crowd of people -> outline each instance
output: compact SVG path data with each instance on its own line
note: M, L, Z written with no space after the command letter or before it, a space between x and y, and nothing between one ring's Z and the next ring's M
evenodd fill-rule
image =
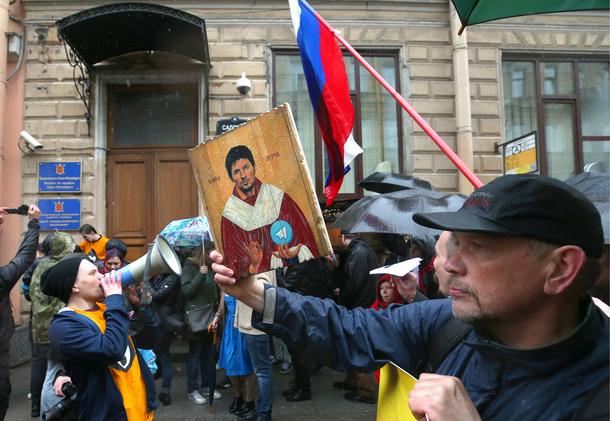
M599 214L587 199L563 183L543 176L503 176L474 192L458 212L415 214L416 223L443 231L440 236L419 238L389 234L371 244L358 234L341 233L344 248L335 256L322 256L238 280L211 243L174 249L182 265L182 275L164 274L150 280L152 302L145 302L136 286L122 286L117 270L126 265L127 246L121 240L105 238L89 225L81 227L83 242L77 245L69 233L51 232L40 245L37 259L39 209L30 206L28 231L14 260L0 269L0 318L0 421L5 416L10 392L8 354L10 307L7 293L23 274L23 295L31 301L31 413L36 418L67 398L77 396L71 418L85 420L152 420L157 404L172 405L173 343L180 336L188 345L186 364L187 399L195 406L223 397L219 385L229 385L233 399L228 411L240 420L272 420L274 388L274 338L280 338L288 352L294 378L282 395L289 402L312 400L312 374L326 365L347 375L333 384L349 401L376 404L380 367L389 360L420 378L406 404L417 418L470 420L494 418L583 419L600 398L607 403L608 377L608 317L600 300L591 301L592 286L607 305L609 273L600 266L607 262L608 244L604 244ZM420 257L419 267L403 276L369 274L377 267L414 257ZM75 385L76 395L65 385Z
M608 418L609 321L605 305L592 300L589 292L600 276L600 258L607 252L599 212L585 196L558 180L538 175L499 176L499 178L473 192L459 211L413 215L414 221L427 227L448 231L442 265L445 273L437 273L440 290L447 288L452 299L427 300L406 305L390 305L386 310L376 311L359 307L350 309L327 300L302 295L269 285L273 272L236 281L233 270L223 264L223 255L212 251L216 281L229 294L253 308L252 324L257 328L283 339L290 348L299 349L311 360L344 372L371 372L390 361L419 377L406 403L417 419L443 420L514 419L591 419L592 415ZM446 344L457 330L463 335L448 350ZM455 326L454 319L461 327L447 333L446 326ZM349 386L348 379L339 386Z

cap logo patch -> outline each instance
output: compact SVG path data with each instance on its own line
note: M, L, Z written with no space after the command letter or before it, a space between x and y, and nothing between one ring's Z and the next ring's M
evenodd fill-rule
M469 208L475 207L482 208L487 208L492 205L493 199L494 199L494 195L488 192L480 191L476 191L471 194L464 204L464 207Z

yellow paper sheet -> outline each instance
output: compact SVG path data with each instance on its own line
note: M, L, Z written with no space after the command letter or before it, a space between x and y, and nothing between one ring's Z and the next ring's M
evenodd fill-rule
M391 362L382 367L381 371L378 402L377 421L416 421L408 405L409 395L417 380L411 375Z

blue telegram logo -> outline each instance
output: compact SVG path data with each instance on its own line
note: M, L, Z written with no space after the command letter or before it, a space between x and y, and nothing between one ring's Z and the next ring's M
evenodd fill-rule
M283 220L276 220L271 226L270 230L271 238L274 243L278 245L285 245L289 244L292 240L293 236L293 232L292 228L290 224Z

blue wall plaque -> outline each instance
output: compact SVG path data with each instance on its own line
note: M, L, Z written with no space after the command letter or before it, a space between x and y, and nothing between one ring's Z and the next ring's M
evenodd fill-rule
M38 191L42 193L47 192L51 192L55 193L62 192L70 192L72 193L81 191L81 162L39 162L38 173Z
M81 203L80 199L69 199L58 198L54 199L42 199L38 201L38 206L41 210L40 225L42 230L78 230L81 224Z

